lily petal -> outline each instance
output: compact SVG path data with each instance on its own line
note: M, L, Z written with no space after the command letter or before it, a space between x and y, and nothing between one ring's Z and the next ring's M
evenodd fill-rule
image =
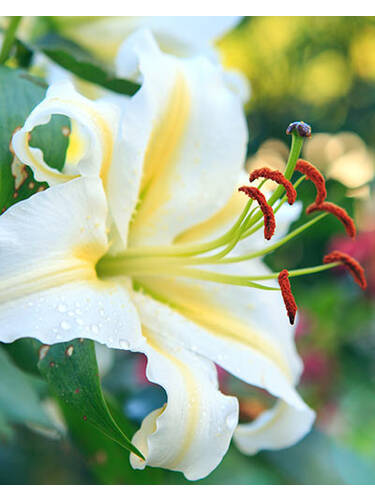
M275 450L291 446L296 443L306 435L310 430L313 424L315 418L315 414L309 407L298 409L279 400L273 408L262 413L254 422L246 424L240 424L236 430L234 436L234 440L237 446L243 453L251 455L256 453L262 449Z
M140 201L130 231L130 245L136 245L169 243L180 232L210 217L225 205L235 188L238 176L244 162L247 139L247 131L240 98L228 89L223 72L219 67L200 57L181 59L162 53L149 31L142 30L129 37L120 50L117 63L119 75L133 78L140 74L143 82L141 89L128 104L128 117L133 113L134 118L128 128L136 127L144 136L143 176L140 194Z
M134 468L143 468L147 465L157 467L161 467L183 472L188 479L196 480L206 476L219 464L227 450L233 433L238 421L238 403L236 398L223 395L218 389L216 368L210 361L176 344L173 337L174 332L170 329L159 332L154 330L152 318L144 317L143 333L147 340L147 346L143 352L148 356L147 373L148 380L163 386L167 393L168 401L166 405L148 415L144 420L141 427L133 438L133 444L139 448L146 458L146 461L141 460L133 454L130 459Z
M57 82L49 87L45 98L30 114L21 130L15 133L12 143L15 153L21 161L31 167L37 180L47 182L52 185L67 181L79 175L94 176L100 175L105 185L111 164L115 139L117 134L119 118L119 112L117 108L107 102L91 101L78 93L70 81L65 80ZM62 114L77 122L81 130L85 135L85 152L76 164L65 164L63 171L59 172L46 164L41 150L29 146L29 134L36 126L48 123L53 114Z
M98 179L79 178L70 182L53 187L11 207L0 217L0 249L2 257L0 263L0 341L10 342L25 336L34 337L45 343L50 344L80 337L90 338L112 347L136 349L143 342L137 313L124 287L108 282L98 281L94 265L108 248L106 229L107 208L103 189Z

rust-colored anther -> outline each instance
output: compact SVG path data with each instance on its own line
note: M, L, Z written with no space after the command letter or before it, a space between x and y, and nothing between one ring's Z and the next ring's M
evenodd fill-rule
M304 160L299 159L296 164L295 170L299 171L301 173L306 176L309 180L313 182L316 188L317 192L315 203L319 205L327 198L327 194L324 177L318 169L310 163Z
M297 196L297 192L292 184L280 171L276 170L266 167L262 167L251 172L250 177L250 182L252 182L260 177L272 180L277 183L283 186L285 189L289 205L292 205L295 201Z
M257 201L263 213L264 219L264 235L265 239L270 240L273 235L275 231L276 225L274 214L272 207L268 204L266 199L262 192L256 187L243 186L239 188L239 191L244 192L247 196L256 201Z
M316 211L324 211L330 213L335 216L341 221L345 228L347 235L354 239L356 235L356 228L353 220L348 214L345 209L333 203L329 202L324 202L318 205L314 203L308 206L305 213L309 214Z
M291 288L289 278L289 272L285 269L278 274L278 280L280 287L284 303L286 308L290 323L292 325L294 324L296 312L297 312L297 307Z
M335 250L328 254L322 259L325 264L336 262L340 262L353 276L355 282L363 289L367 289L367 283L364 270L357 260L345 253L337 250Z

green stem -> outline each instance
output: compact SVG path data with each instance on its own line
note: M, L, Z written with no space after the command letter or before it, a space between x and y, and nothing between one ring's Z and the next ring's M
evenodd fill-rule
M7 60L14 42L17 29L22 18L22 16L12 16L8 27L6 31L1 50L0 55L0 64L4 64Z

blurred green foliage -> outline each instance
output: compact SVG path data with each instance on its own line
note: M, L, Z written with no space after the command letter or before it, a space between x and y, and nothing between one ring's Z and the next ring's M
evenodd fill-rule
M223 55L224 64L242 70L251 81L252 95L249 105L249 122L252 135L251 152L265 139L271 137L282 137L285 125L291 121L301 119L312 124L315 131L336 132L343 130L355 131L370 145L374 145L375 109L375 18L365 17L290 17L257 17L245 19L239 27L220 42L219 46Z

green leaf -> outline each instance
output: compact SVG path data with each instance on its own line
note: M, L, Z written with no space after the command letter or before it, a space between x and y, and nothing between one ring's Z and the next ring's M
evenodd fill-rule
M94 341L80 339L51 346L42 346L40 352L40 359L38 366L42 374L47 380L51 388L64 403L73 407L85 424L91 424L121 446L133 452L143 458L142 454L132 445L130 441L114 420L105 401L101 388L94 346Z
M36 182L32 174L31 169L21 164L14 156L10 147L11 138L15 130L23 125L27 117L33 109L45 96L45 85L24 71L12 69L4 66L0 68L0 213L16 202L26 198L41 189L45 189L47 184ZM66 150L68 143L69 120L62 116L54 116L48 124L36 128L32 135L30 143L35 147L42 149L46 160L51 167L61 169L64 163Z
M11 360L4 350L0 347L0 412L4 420L11 422L24 424L28 423L33 424L50 429L54 429L54 425L44 411L39 397L37 388L30 377L13 364Z
M110 70L106 68L89 53L70 40L65 39L54 33L50 33L34 44L35 48L41 51L57 64L79 77L92 83L121 94L132 96L139 90L140 85L134 82L125 79L117 78Z
M2 44L0 55L0 64L4 64L8 58L15 40L15 35L20 22L23 16L10 16L9 23L7 28L3 39Z
M130 464L129 458L116 443L97 431L93 426L89 426L80 418L78 418L72 407L61 402L61 407L65 420L67 423L73 443L80 451L85 458L85 462L96 482L109 485L122 484L167 484L167 471L161 469L148 467L144 470L134 470ZM130 433L136 432L136 426L132 425L125 417L121 411L113 401L108 400L111 412L123 429Z
M8 353L12 360L19 368L25 372L30 373L36 375L40 377L40 373L37 367L38 359L38 353L41 343L35 339L29 338L21 338L9 344L3 344L4 350Z

